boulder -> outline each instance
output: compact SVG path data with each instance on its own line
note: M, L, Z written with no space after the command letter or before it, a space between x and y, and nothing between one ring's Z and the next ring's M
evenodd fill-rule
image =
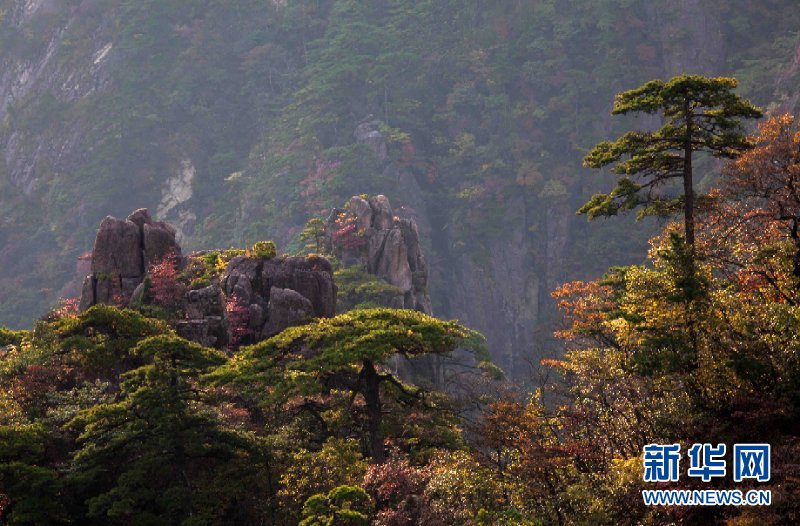
M227 342L227 327L224 319L219 317L208 317L200 319L183 320L177 323L175 328L178 335L186 339L208 347L223 347Z
M326 230L327 236L326 245L339 259L346 266L362 264L368 272L401 289L402 295L392 300L386 305L392 307L414 309L428 314L432 313L430 298L427 289L427 266L420 246L418 229L414 219L395 219L391 204L385 195L376 195L367 199L357 196L351 198L346 209L333 209L327 220ZM356 246L346 243L341 243L334 234L341 223L341 213L351 214L358 228L358 233L365 239L364 243Z
M83 281L81 291L81 298L79 304L79 309L81 312L86 310L96 303L95 296L95 279L94 275L87 275Z
M142 230L143 234L144 262L147 269L153 264L161 261L167 256L172 256L177 258L181 257L181 248L176 240L176 231L172 226L162 222L143 223Z
M226 313L226 298L220 286L215 284L203 288L189 291L185 294L183 308L187 319L179 323L176 327L177 333L183 337L206 346L222 347L228 343L230 338Z
M248 308L248 329L256 334L259 333L267 320L265 310L260 304L251 304Z
M425 270L426 266L419 242L419 238L418 229L415 221L406 219L401 219L398 224L403 236L404 241L407 247L409 265L412 271Z
M289 327L304 323L314 316L314 308L311 302L305 297L296 291L289 289L274 287L270 288L268 315L268 320L263 329L261 334L262 338L267 338L279 333Z
M187 318L192 319L204 318L208 316L212 316L225 317L226 299L221 289L218 285L211 285L200 289L188 291L185 296L184 309Z
M136 277L132 278L120 278L119 283L119 292L121 297L127 299L131 298L135 291L143 282L141 277Z
M152 219L147 208L140 208L131 213L126 219L136 224L141 229L144 225L152 222Z
M314 316L319 317L331 317L335 315L336 289L333 279L332 268L328 260L320 256L311 256L309 257L288 257L274 258L264 263L261 283L262 287L274 287L292 289L308 299L312 303Z
M255 302L253 296L254 284L258 284L260 270L264 264L258 259L238 256L229 263L225 274L223 278L225 293L228 297L235 296L239 298L239 301L247 305Z
M92 254L92 271L94 275L113 274L123 277L140 277L144 275L144 266L140 230L136 223L107 216L101 223L95 242Z
M407 258L412 276L412 303L411 308L430 314L432 310L431 300L427 289L428 275L427 265L419 242L419 237L417 225L414 220L402 219L398 222L407 248Z
M144 300L145 287L145 283L143 282L138 284L131 295L129 302L129 306L135 306L141 304Z
M181 255L181 249L175 238L175 229L166 223L153 221L147 209L142 208L135 211L124 220L108 216L100 224L91 256L91 274L84 281L81 293L80 309L84 310L97 303L129 304L142 283L150 265L159 261L169 254L174 254L178 259ZM143 289L138 295L143 297Z
M108 304L116 304L122 300L120 292L121 288L118 277L114 276L102 276L100 277L94 276L94 302L90 305L103 303Z
M373 212L372 227L378 230L383 230L392 228L393 224L393 211L388 199L383 195L377 195L369 198L368 202Z
M222 279L225 295L229 299L235 296L238 304L247 308L245 341L255 341L276 334L289 326L313 317L330 317L335 315L336 293L330 261L320 256L263 258L240 256L231 260Z
M240 256L231 260L219 283L186 292L180 305L185 318L175 323L178 334L203 345L221 347L228 345L235 331L237 343L255 341L266 335L272 335L313 317L335 316L336 293L330 261L320 256L296 257L262 257ZM97 303L136 304L146 300L144 280L149 266L172 254L182 267L189 264L192 258L202 258L202 252L183 258L172 226L152 219L147 209L138 209L124 220L108 217L101 222L91 259L91 274L83 280L80 309L85 310ZM355 204L362 214L364 224L370 224L373 214L371 205L363 199ZM235 296L237 307L228 312L228 308ZM239 335L244 323L244 339ZM246 312L239 310L242 305Z
M368 202L363 198L359 196L353 196L348 203L348 211L356 217L356 225L359 230L366 230L372 226L372 221L373 211Z
M411 291L413 287L412 275L408 259L408 248L405 242L402 231L398 229L392 229L387 235L381 251L381 256L377 263L376 274L388 282L404 291Z
M367 247L366 264L368 272L374 274L378 274L378 268L381 264L381 261L383 257L383 252L386 240L391 230L386 230L374 231L367 231L366 237L368 238Z

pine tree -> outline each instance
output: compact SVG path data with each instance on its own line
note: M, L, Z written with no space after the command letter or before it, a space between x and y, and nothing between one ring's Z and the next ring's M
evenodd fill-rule
M761 117L761 111L751 103L732 92L738 83L735 79L722 77L710 78L697 75L680 75L668 81L652 80L635 89L623 92L616 96L612 112L615 115L634 113L660 114L663 118L663 125L657 131L630 131L612 142L606 141L599 143L584 159L584 166L595 168L613 165L611 171L620 176L615 187L609 194L595 194L579 211L592 219L598 216L610 216L644 206L640 216L673 214L683 210L686 244L694 246L694 216L695 204L693 159L697 152L706 152L721 158L733 158L750 146L741 126L741 119ZM682 179L683 191L680 197L670 197L662 193L662 186L675 179Z
M439 320L416 311L378 308L352 311L335 317L288 329L268 340L242 350L230 364L214 373L216 382L237 384L246 395L258 397L263 407L281 407L291 400L293 404L313 413L320 421L328 408L319 405L334 392L346 392L350 402L345 410L355 414L354 420L362 422L367 453L376 464L385 460L384 427L392 409L410 412L432 410L436 398L430 393L402 382L387 366L394 356L410 358L433 354L442 355L460 348L470 349L482 363L489 363L482 336L454 322ZM436 425L436 418L427 418L432 430ZM356 410L356 399L363 400L363 407Z
M214 417L209 398L198 386L196 378L208 369L225 361L223 352L205 348L172 335L150 337L140 342L134 350L146 364L123 375L119 401L94 406L80 413L68 426L80 432L77 451L70 467L68 482L78 501L86 506L85 514L92 524L225 524L252 523L254 511L247 503L249 494L262 478L254 473L260 464L260 455L256 440L248 434L227 429Z

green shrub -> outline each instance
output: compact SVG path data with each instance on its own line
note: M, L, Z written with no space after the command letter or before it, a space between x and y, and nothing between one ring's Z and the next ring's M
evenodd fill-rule
M131 354L131 350L139 341L152 336L173 334L166 321L149 318L139 312L128 309L119 309L108 305L98 304L76 317L65 318L47 326L54 328L59 341L58 346L64 354L64 360L105 378L115 376L122 370L126 370L140 365L139 360Z
M222 276L226 269L229 262L236 257L245 255L246 251L242 249L229 249L225 250L215 250L207 252L201 255L190 258L186 267L182 272L180 278L188 286L190 290L194 290L206 287L212 284Z
M270 259L276 257L276 249L275 244L271 241L258 241L253 245L252 250L253 255L258 258L265 259Z
M357 266L340 268L334 272L334 279L338 287L337 296L337 312L341 313L358 308L390 307L393 298L404 295L402 289L392 285L369 273Z
M12 345L19 346L24 336L24 331L17 331L11 330L0 326L0 347L8 345Z

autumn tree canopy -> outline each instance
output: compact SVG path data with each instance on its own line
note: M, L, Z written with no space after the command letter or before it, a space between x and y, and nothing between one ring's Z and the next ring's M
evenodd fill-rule
M729 224L743 228L742 233L765 235L775 228L780 230L778 236L790 244L793 250L791 273L800 284L800 130L793 116L787 114L770 118L759 126L759 133L754 139L754 148L726 166L723 181L723 200L731 202L732 209L737 209ZM742 206L747 208L746 214L740 214Z

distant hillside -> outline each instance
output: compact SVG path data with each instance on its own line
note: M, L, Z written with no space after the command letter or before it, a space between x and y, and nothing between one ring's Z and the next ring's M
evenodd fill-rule
M647 229L633 236L623 220L588 224L572 212L607 180L579 166L586 149L631 123L607 118L614 92L682 72L731 75L740 79L742 93L761 105L797 111L800 92L800 11L792 0L683 0L662 3L642 0L437 1L267 0L8 0L0 10L0 325L25 326L59 297L78 295L77 257L89 250L100 218L144 207L177 226L184 247L245 245L260 239L277 239L280 249L293 250L303 223L353 195L382 193L418 222L429 264L433 312L457 319L485 334L500 364L507 368L543 352L553 327L550 291L565 280L597 275L611 265L643 260ZM706 186L713 171L706 162Z

